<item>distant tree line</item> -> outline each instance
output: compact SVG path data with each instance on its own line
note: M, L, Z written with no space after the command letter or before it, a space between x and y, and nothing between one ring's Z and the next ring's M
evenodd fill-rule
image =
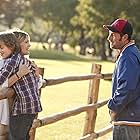
M114 1L116 0L13 0L1 0L0 11L0 23L1 21L0 29L1 31L10 28L17 27L26 31L31 35L31 39L37 42L41 42L44 49L46 49L45 43L49 44L51 49L51 43L55 44L54 48L59 50L64 51L63 44L67 43L73 48L78 45L80 46L79 54L86 55L86 49L88 48L94 51L88 51L94 56L99 56L102 60L106 60L113 55L112 50L110 50L108 43L106 39L107 34L102 27L103 24L107 24L117 18L126 18L131 21L131 22L134 27L134 33L133 37L138 45L139 47L140 41L140 26L139 22L140 18L140 11L139 13L140 1L138 0L130 0L124 1L120 0Z

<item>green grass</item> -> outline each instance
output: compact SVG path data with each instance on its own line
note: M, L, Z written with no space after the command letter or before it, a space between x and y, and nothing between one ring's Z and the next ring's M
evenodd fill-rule
M71 48L67 45L64 45L64 52L55 50L54 49L50 50L48 49L44 50L41 45L41 44L36 45L35 43L32 43L32 47L30 49L30 57L33 58L45 59L54 60L73 61L71 60L76 61L82 61L87 62L87 61L89 62L94 61L95 57L94 59L93 56L83 56L79 55L78 51L75 50ZM97 62L97 57L96 60Z
M93 63L102 65L102 73L109 73L113 72L114 64L110 62L98 61L93 58L86 57L75 55L77 53L69 53L72 52L68 47L65 52L52 51L44 50L43 51L41 46L36 46L36 44L33 44L30 52L30 58L34 60L39 67L45 68L44 78L52 78L73 75L78 75L89 74L91 70L92 64ZM49 86L43 89L42 90L41 99L43 110L39 115L39 118L46 117L46 116L72 109L87 104L88 95L89 81L68 82L61 84L53 86ZM81 114L59 121L56 123L41 127L42 128L37 128L36 135L36 140L79 140L82 135L84 126L85 118L85 113L81 113ZM95 130L99 130L109 124L110 118L108 112L107 105L97 110L98 112ZM111 82L107 81L101 80L100 84L99 95L99 100L103 100L111 96ZM100 140L109 140L110 134L103 137L101 137Z
M53 50L31 50L30 53L31 51L30 56L32 58L37 58L42 59L57 60L70 61L74 60L72 61L81 61L85 62L89 61L87 62L91 61L90 62L94 60L95 59L94 57L90 57L78 55L76 55L73 53L59 51Z
M39 115L40 118L60 112L61 112L81 106L87 104L88 95L88 91L89 81L79 81L75 82L69 82L53 86L46 87L42 91L41 99L43 110ZM74 75L89 74L91 70L92 63L101 64L102 66L102 73L111 73L113 70L114 64L110 62L104 62L96 61L92 59L88 60L89 59L84 60L79 57L78 60L72 59L73 60L69 59L74 56L72 55L68 54L62 55L64 54L57 54L62 56L61 57L57 57L52 51L49 55L49 53L44 51L44 55L42 52L37 51L37 53L35 56L43 57L43 55L48 56L48 55L58 59L50 60L50 58L44 59L39 59L31 58L37 63L39 67L43 67L45 68L45 72L44 77L47 78L66 76L70 75ZM85 112L80 114L58 122L56 123L41 127L42 128L37 128L36 136L36 140L79 140L82 135L84 126L85 116ZM98 130L104 127L109 124L109 120L110 120L107 107L106 106L98 110L97 120L96 125L96 130ZM107 81L101 80L100 84L99 95L99 100L102 100L107 98L111 96L111 82ZM101 139L103 140L108 140L107 136L103 138ZM33 53L35 52L31 51L31 56L33 57ZM70 61L65 61L64 62L65 58Z
M41 59L46 59L61 60L65 60L63 61L71 60L75 60L80 61L80 60L84 61L85 60L81 58L77 56L76 56L73 54L69 53L65 53L58 51L51 50L53 51L43 50L45 51L40 50L36 51L37 50L31 50L31 54L30 57L37 58L39 57Z

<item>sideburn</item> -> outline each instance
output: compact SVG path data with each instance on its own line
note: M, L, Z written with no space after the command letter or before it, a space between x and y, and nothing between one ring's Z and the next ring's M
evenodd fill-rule
M123 36L125 35L121 33L118 34L120 34L120 38L119 41L121 41Z

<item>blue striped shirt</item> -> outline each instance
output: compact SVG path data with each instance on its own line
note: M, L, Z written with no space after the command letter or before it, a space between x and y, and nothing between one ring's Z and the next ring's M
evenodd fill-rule
M42 109L38 93L38 80L35 74L33 67L31 67L31 72L28 74L24 76L16 82L13 86L13 87L15 91L16 95L13 105L12 111L12 115L25 114L35 114L41 111ZM30 61L23 56L19 54L13 54L12 57L5 60L4 67L1 69L0 74L0 85L3 84L6 79L18 71L19 67L19 64L22 62L28 64L26 63L31 63Z

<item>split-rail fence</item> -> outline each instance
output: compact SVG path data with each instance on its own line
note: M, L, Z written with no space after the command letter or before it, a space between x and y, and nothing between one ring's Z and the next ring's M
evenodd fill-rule
M107 104L108 100L108 99L103 100L105 101L98 101L98 95L99 91L100 79L109 80L111 80L112 74L113 73L102 74L101 71L102 66L98 64L92 64L91 74L78 76L69 76L60 78L48 79L47 87L48 86L50 86L63 83L66 82L73 81L90 80L89 87L88 100L88 104L83 106L66 111L60 113L56 113L55 115L48 116L43 118L39 118L35 119L32 125L32 127L30 131L30 140L35 140L35 136L36 128L37 128L54 123L67 118L73 116L77 115L83 112L86 112L86 115L84 129L83 134L81 138L78 139L81 140L92 140L99 137L103 136L112 131L112 125L107 126L96 132L95 131L95 125L97 114L97 109ZM40 68L40 72L43 76L44 70L43 68Z

